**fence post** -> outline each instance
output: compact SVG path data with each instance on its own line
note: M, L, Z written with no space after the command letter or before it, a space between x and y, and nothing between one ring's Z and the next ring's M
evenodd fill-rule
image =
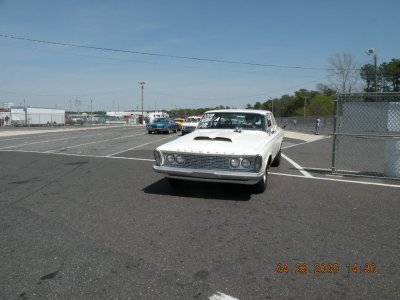
M333 130L332 157L331 175L335 174L336 170L335 168L336 158L336 153L337 133L337 121L339 110L339 95L337 92L334 102L334 119Z

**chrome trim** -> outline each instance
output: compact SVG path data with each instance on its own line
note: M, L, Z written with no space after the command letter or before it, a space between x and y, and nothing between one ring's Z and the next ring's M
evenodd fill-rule
M161 166L153 165L153 170L159 173L165 174L169 177L176 178L191 180L206 181L223 182L227 182L247 184L254 184L258 182L264 176L264 172L257 173L225 171L219 170L209 170L191 169L173 168L175 167Z

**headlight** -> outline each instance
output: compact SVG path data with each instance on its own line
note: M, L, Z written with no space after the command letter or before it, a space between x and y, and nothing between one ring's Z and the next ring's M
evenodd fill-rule
M156 165L159 165L157 166L161 165L161 155L159 151L158 150L154 150L154 156Z
M177 155L176 158L176 162L179 164L183 164L185 161L183 157L179 155Z
M257 155L254 162L254 168L257 173L261 168L262 166L262 157L259 155Z
M242 158L241 164L243 168L249 168L251 165L251 163L249 159L245 158L243 160Z
M233 168L238 168L240 164L240 162L238 158L231 158L230 161L230 166Z
M168 154L166 157L167 161L172 164L173 163L175 162L175 156L172 154Z

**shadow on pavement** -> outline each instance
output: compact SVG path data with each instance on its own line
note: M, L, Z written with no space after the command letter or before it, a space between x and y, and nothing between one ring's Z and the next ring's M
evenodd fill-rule
M166 178L164 178L144 188L143 191L148 194L166 195L171 196L186 197L204 199L226 200L237 201L249 201L253 192L252 186L234 184L222 183L197 182L193 181L182 181L182 184L178 186L171 186Z

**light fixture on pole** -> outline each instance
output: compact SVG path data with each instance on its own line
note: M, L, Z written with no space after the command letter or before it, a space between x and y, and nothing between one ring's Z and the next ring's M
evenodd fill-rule
M144 81L139 81L138 84L141 85L141 105L142 115L141 113L142 117L142 123L143 125L144 117L143 101L143 95L144 85L147 83Z
M374 70L375 74L374 78L375 88L375 92L377 92L377 73L378 75L377 66L377 55L374 49L373 48L369 48L366 52L367 55L372 56L373 56L374 64Z

